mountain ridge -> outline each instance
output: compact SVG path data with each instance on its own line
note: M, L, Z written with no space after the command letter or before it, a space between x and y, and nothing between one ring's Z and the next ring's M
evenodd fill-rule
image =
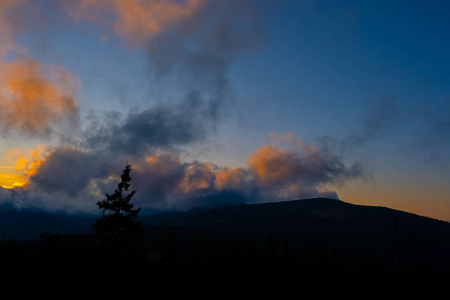
M269 238L277 243L280 249L286 241L297 252L306 252L309 248L319 252L338 253L342 256L350 257L356 253L366 260L378 260L393 265L400 255L405 264L411 266L422 260L438 266L450 266L450 260L447 254L450 250L450 223L386 207L351 204L340 200L324 198L313 198L311 199L241 205L193 211L182 213L168 213L143 218L143 223L155 239L162 232L177 236L184 235L182 245L199 244L199 241L192 242L192 236L222 236L231 239L239 239L255 241L261 245L265 244ZM188 252L193 249L182 250Z
M209 218L211 223L230 222L233 220L220 219L230 217L232 214L235 222L238 218L257 218L274 216L277 214L287 220L290 218L308 217L310 219L317 219L342 221L362 215L374 215L379 218L384 217L391 217L393 221L395 214L414 219L423 223L432 223L438 226L450 227L449 223L444 221L412 213L381 206L374 206L354 204L335 199L327 198L311 198L307 199L291 200L285 201L247 204L199 209L183 212L169 212L142 217L146 226L165 225L163 224L189 226L195 225L199 226Z
M383 265L395 270L399 260L410 269L417 265L441 268L450 273L450 224L439 220L381 206L370 206L347 203L341 200L325 198L313 198L309 199L228 206L190 210L185 212L169 212L138 217L147 231L145 249L148 258L158 264L163 258L166 264L171 262L183 266L195 264L206 265L231 262L238 263L244 256L246 264L256 260L264 265L270 255L277 258L291 252L291 261L297 265L306 266L312 263L318 265L317 259L324 264L340 261L350 268L355 260L366 262L382 262ZM92 233L91 225L96 216L71 216L29 211L17 211L11 208L0 208L0 241L6 241L3 234L9 239L40 239L39 234L48 232L65 234ZM33 248L23 250L33 252Z
M438 227L450 227L449 223L441 220L380 206L371 206L348 203L341 200L328 198L311 198L307 199L292 200L277 202L272 202L232 205L212 208L199 208L187 211L172 211L146 214L139 216L145 227L160 226L208 226L205 222L209 219L210 224L215 224L217 228L224 227L231 223L230 215L234 217L235 226L244 226L244 219L248 218L247 223L260 218L274 218L276 213L283 217L277 221L287 222L298 221L299 217L306 221L327 221L344 222L359 215L374 214L377 210L378 218L383 218L381 212L385 212L384 218L390 218L391 224L394 219L394 213L409 218L416 218L423 223L429 223L434 225L427 225L428 230L434 230ZM97 216L90 214L73 215L32 210L20 210L7 206L0 206L0 237L5 236L9 239L37 239L40 233L51 232L71 233L76 232L87 232L91 230L90 226Z

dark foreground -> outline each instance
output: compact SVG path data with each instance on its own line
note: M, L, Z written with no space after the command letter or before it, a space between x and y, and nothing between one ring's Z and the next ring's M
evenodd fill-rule
M450 279L450 227L448 223L384 208L351 205L341 201L325 199L274 204L251 205L145 218L146 238L139 242L123 239L107 239L91 234L69 234L43 235L39 240L0 240L0 265L4 273L13 272L24 274L50 272L54 274L74 274L78 272L101 278L111 278L116 275L127 276L136 280L149 280L154 277L172 280L177 276L185 282L207 280L228 284L256 279L298 283L318 280L351 282L356 280L378 284L400 280L423 279Z
M19 270L23 272L43 270L51 270L61 272L73 272L77 271L112 274L124 272L137 272L149 276L166 274L209 274L218 278L233 276L275 278L287 277L291 280L296 278L300 279L305 277L337 280L345 278L376 278L384 280L393 279L445 277L450 276L450 267L446 265L432 265L419 256L415 263L406 266L392 256L392 263L387 263L374 257L367 259L364 254L353 251L343 253L321 247L319 243L310 243L303 249L292 247L288 240L276 240L270 236L265 240L248 238L200 229L168 227L166 228L150 228L146 239L143 243L128 245L124 243L113 245L106 245L96 237L88 235L72 236L62 236L53 239L45 238L38 241L4 241L0 243L0 262L3 271Z

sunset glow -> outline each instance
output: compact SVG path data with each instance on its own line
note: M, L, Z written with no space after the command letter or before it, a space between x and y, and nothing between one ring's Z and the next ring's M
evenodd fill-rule
M0 186L7 189L12 189L16 187L22 187L25 183L26 185L26 180L23 176L15 174L5 173L0 173ZM0 170L2 170L2 172L8 172L8 169L12 169L9 167L0 166Z
M38 145L29 150L14 149L9 150L5 155L5 161L13 165L9 166L0 166L0 185L5 188L12 189L15 187L22 187L29 182L31 176L33 176L38 171L40 164L45 160L45 150L46 146L42 145Z

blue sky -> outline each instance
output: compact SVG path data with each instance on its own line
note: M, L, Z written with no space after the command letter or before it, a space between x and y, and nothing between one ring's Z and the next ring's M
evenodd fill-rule
M61 118L51 120L45 133L2 122L2 172L20 174L28 184L22 187L30 193L20 198L18 206L38 206L29 194L48 196L35 186L62 188L72 181L58 182L45 176L47 168L65 165L61 157L89 159L80 153L98 156L130 157L136 161L136 175L158 176L147 169L147 164L157 162L162 169L167 166L159 155L166 152L176 156L185 173L175 184L177 190L193 190L183 185L193 167L214 165L210 185L197 184L196 193L185 196L198 199L200 195L219 193L218 182L226 168L236 168L252 177L251 181L232 188L241 197L258 201L279 200L282 194L288 197L335 195L344 201L361 204L386 206L450 221L449 177L450 123L450 42L447 36L450 29L450 4L446 1L212 1L165 1L164 14L178 4L184 11L166 19L155 16L138 18L125 24L125 8L113 1L93 1L93 6L85 8L62 1L30 1L10 7L31 18L20 24L13 13L0 16L0 24L11 24L11 30L0 32L0 45L10 37L14 48L3 59L1 67L7 70L6 62L21 59L21 53L48 68L61 67L75 79L70 82L74 90L70 95L78 106L78 120L67 128L60 124ZM114 186L108 176L121 168L104 162L105 173L75 171L90 179L82 182L92 197L99 195L102 189ZM161 203L182 203L177 198L142 182L137 184L148 198L158 194L156 203L139 202L144 206L166 207ZM114 133L132 129L142 148L119 152ZM292 166L311 166L313 145L318 149L324 169L288 169L282 182L278 177L283 160ZM91 206L85 203L81 206L72 193L66 202L56 205L54 201L42 204L47 209L90 210ZM265 145L272 147L264 161L271 168L276 161L279 169L258 169L255 164ZM37 145L46 145L46 151L33 160L29 153ZM169 132L162 137L149 132L159 126ZM144 24L157 20L161 25L157 32ZM19 170L16 159L27 157L27 166ZM21 174L30 169L33 161L40 161L35 171ZM13 98L3 93L3 106ZM274 177L270 184L265 176L270 170ZM4 201L13 201L5 189ZM342 164L346 167L340 173L335 170ZM127 26L119 30L120 21ZM361 172L350 172L358 166ZM157 119L162 115L169 119Z

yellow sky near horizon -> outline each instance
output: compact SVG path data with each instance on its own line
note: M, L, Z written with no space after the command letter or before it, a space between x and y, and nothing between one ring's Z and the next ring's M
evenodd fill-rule
M397 177L392 175L377 179L364 181L358 180L347 182L345 186L337 190L340 200L354 204L386 207L440 220L445 221L450 221L450 204L448 200L448 195L450 195L450 186L446 185L445 178L439 181L430 181L423 182L423 178L415 180L411 178L407 179Z
M26 179L15 167L11 166L0 166L0 186L10 189L14 187L21 186L22 186L26 183Z

